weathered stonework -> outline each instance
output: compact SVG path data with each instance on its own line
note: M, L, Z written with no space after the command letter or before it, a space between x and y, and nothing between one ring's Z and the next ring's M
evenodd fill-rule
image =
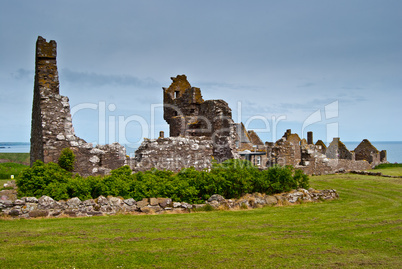
M381 153L366 139L364 139L356 148L354 151L356 160L365 160L372 164L377 165L381 163L382 162L386 161L386 155L383 151L383 154L381 158Z
M206 137L212 140L213 144L213 156L219 162L238 157L237 151L234 143L236 134L233 120L231 110L226 102L222 100L210 100L204 101L199 88L191 87L185 75L179 75L176 77L172 77L172 84L167 88L163 88L164 104L164 118L169 125L170 129L170 137L182 136L187 137Z
M299 204L302 202L319 202L325 200L331 200L340 198L335 190L329 190L299 189L290 192L272 195L260 194L261 193L247 194L238 199L226 199L220 195L216 194L212 195L204 204L189 204L185 202L174 202L169 198L145 198L140 201L136 201L132 198L125 199L118 197L107 196L109 197L100 196L95 199L91 199L83 201L76 197L70 199L66 201L63 200L57 201L48 196L43 196L39 198L33 197L23 197L19 199L0 199L0 217L17 218L35 218L40 217L44 218L73 217L83 217L102 216L118 214L158 214L167 212L172 213L189 213L208 205L220 210L233 210L259 208L265 206L278 206Z
M191 86L184 74L172 78L172 84L167 88L163 88L164 117L170 128L170 137L164 139L164 133L160 132L160 138L153 140L145 139L137 151L134 159L128 159L125 154L125 148L117 143L109 145L99 145L95 147L75 135L70 112L69 98L59 95L59 83L56 58L57 54L57 45L55 41L46 42L42 37L38 37L36 48L36 56L35 77L31 135L31 164L37 160L56 163L63 148L71 148L76 156L75 171L84 176L109 173L111 169L115 169L127 164L135 171L144 171L153 168L176 171L192 166L199 170L211 167L213 159L220 162L230 159L245 158L262 169L275 165L290 165L302 169L308 174L322 174L348 170L364 170L386 161L386 151L379 152L368 140L364 140L354 151L349 151L339 138L335 138L328 147L320 140L314 145L312 132L308 132L307 141L287 130L282 138L274 143L263 143L254 130L247 131L242 123L234 124L232 117L232 111L224 100L203 100L200 89Z
M339 138L335 138L327 149L324 143L320 140L314 145L312 141L312 132L310 135L309 143L300 139L297 134L292 134L291 130L287 130L282 138L275 143L266 143L267 161L266 166L269 167L275 165L291 165L298 169L303 170L306 174L313 175L317 175L358 170L368 170L381 162L359 159L355 159L355 153L349 151ZM358 153L366 156L372 156L370 142L364 140L362 143L365 147L361 146L357 148ZM382 153L384 154L383 160L386 160L386 153ZM378 153L378 155L378 161L380 158Z
M126 161L125 148L116 143L110 145L98 146L94 147L75 135L71 117L69 101L68 97L59 95L59 83L56 58L57 54L57 45L55 41L46 42L45 38L39 37L36 44L36 59L35 76L34 93L32 115L30 159L31 165L38 159L46 163L51 162L57 162L63 148L71 148L76 155L75 171L84 176L92 174L103 174L108 173L111 169L115 169L124 165Z
M206 168L210 168L212 164L211 162L213 158L213 144L211 139L204 137L175 137L163 138L159 138L154 140L146 139L136 151L134 160L132 161L131 166L134 171L145 171L154 168L161 170L168 170L177 172L183 168L193 167L198 170L202 170Z

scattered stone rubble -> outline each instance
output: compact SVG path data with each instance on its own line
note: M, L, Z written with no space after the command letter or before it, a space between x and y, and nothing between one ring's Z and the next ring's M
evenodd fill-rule
M335 190L329 190L299 189L288 193L268 195L258 193L248 194L238 199L226 199L220 195L214 194L207 200L205 204L190 204L183 202L175 202L168 198L145 198L140 201L136 201L132 198L126 199L119 197L108 197L100 196L96 199L91 199L83 201L76 197L68 200L56 201L48 196L43 196L39 198L31 197L23 197L17 199L16 190L0 191L0 216L18 218L57 217L82 217L101 216L117 214L143 214L176 213L189 213L206 206L208 204L216 209L223 210L251 209L266 206L276 206L297 204L305 202L313 202L336 199L339 197Z

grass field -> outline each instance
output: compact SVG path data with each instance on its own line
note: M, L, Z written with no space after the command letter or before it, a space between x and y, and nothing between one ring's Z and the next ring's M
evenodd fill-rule
M3 159L10 160L10 162L12 162L24 164L29 165L30 161L30 153L0 153L0 159Z
M10 180L12 174L15 177L17 177L22 170L28 167L29 166L18 163L13 163L9 162L11 163L0 163L0 180Z
M214 268L402 268L402 209L401 205L402 179L345 174L341 175L317 176L311 178L311 186L318 189L335 188L341 196L339 200L313 204L309 203L294 206L265 208L241 211L219 211L203 213L132 216L122 215L106 217L22 220L0 220L0 268Z

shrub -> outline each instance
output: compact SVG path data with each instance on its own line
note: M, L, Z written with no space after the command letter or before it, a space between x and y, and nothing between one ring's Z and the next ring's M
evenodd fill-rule
M75 156L74 151L69 148L64 148L61 152L60 156L58 160L58 163L60 167L70 172L74 170L74 165L76 157Z
M57 200L77 197L83 200L105 196L120 196L126 198L132 197L136 200L152 197L168 197L177 202L202 203L214 194L219 194L227 198L238 198L246 193L252 193L257 192L270 194L290 191L297 188L308 188L308 177L300 170L294 170L292 166L280 167L276 166L262 172L248 161L242 160L228 160L220 164L215 163L210 171L197 171L193 167L182 170L176 174L170 171L162 171L155 169L148 171L133 174L129 166L125 166L111 171L111 175L105 176L92 176L85 178L78 175L73 177L71 172L67 171L56 164L52 163L45 164L40 161L35 162L33 166L24 170L16 181L19 191L19 195L40 197L47 194Z
M37 160L32 167L24 169L16 180L16 184L18 188L18 194L21 196L32 196L39 197L43 195L47 195L52 197L56 197L55 193L59 193L65 200L65 195L59 190L55 190L60 188L63 189L68 182L72 177L71 173L63 169L58 165L54 163L49 163L45 164L41 161Z

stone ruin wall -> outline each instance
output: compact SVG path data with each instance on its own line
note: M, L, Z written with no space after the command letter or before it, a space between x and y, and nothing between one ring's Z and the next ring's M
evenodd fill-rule
M125 148L117 143L106 145L93 147L93 145L76 136L73 127L68 97L59 95L59 83L56 58L57 54L57 45L55 41L46 42L45 38L39 37L36 44L36 59L34 93L32 115L30 159L31 165L37 160L40 160L46 163L51 162L57 163L61 151L65 148L71 148L74 152L76 156L75 168L74 172L77 172L84 176L95 174L103 175L113 169L118 168L126 164Z
M200 170L211 167L213 158L220 163L228 159L239 158L234 142L236 134L232 117L231 110L226 102L222 100L210 100L204 101L199 88L191 87L185 75L179 75L176 77L172 77L172 84L167 88L163 88L164 104L164 118L169 125L170 131L170 137L166 138L162 137L153 140L145 139L135 153L135 158L130 163L131 168L135 171L144 171L152 168L163 169L174 171L178 171L183 168L193 167L198 170Z
M206 168L210 168L212 164L211 162L213 157L213 145L211 140L205 137L170 137L166 138L160 137L157 139L145 139L136 152L134 160L130 166L131 166L134 171L146 171L155 168L159 170L168 170L176 172L180 171L183 168L193 167L198 170L202 170Z
M368 159L355 159L355 153L349 151L339 138L334 138L327 149L324 144L320 139L315 146L312 142L312 133L309 134L309 143L301 139L295 134L291 134L291 130L287 130L282 138L275 143L267 143L267 155L268 157L267 166L280 165L291 165L298 169L303 170L306 174L313 175L317 175L360 170L368 170L380 163L371 161L374 158ZM373 156L367 148L366 143L367 145L366 139L362 141L363 146L359 146L355 149L362 148L360 151ZM383 158L380 162L386 162L386 152L383 152ZM377 156L381 156L379 152Z
M164 118L170 126L170 137L166 138L162 136L157 139L145 139L137 151L134 159L128 159L125 153L125 148L116 142L110 145L99 145L95 147L75 135L70 112L69 99L59 94L59 83L56 59L57 55L57 46L55 41L46 42L42 37L38 37L36 48L36 59L34 93L32 116L31 143L31 164L37 160L48 162L57 162L61 151L65 148L71 148L76 155L75 171L84 176L108 174L112 170L127 164L135 171L144 171L153 168L178 171L182 168L194 166L197 170L211 167L211 162L213 158L220 162L231 158L240 159L235 142L240 140L239 135L236 131L236 125L233 121L231 111L227 103L222 100L203 100L199 88L191 87L185 75L180 75L172 79L172 83L169 88L163 88L164 102ZM325 145L320 139L314 146L312 132L308 132L308 141L300 139L297 134L292 134L291 130L287 130L284 136L275 143L266 143L262 146L256 133L254 140L258 142L258 150L264 150L266 154L260 156L267 167L277 164L282 165L292 165L303 170L308 174L323 174L332 173L343 170L366 170L379 163L386 162L386 151L379 151L372 146L370 142L365 140L352 152L336 137L327 149Z

